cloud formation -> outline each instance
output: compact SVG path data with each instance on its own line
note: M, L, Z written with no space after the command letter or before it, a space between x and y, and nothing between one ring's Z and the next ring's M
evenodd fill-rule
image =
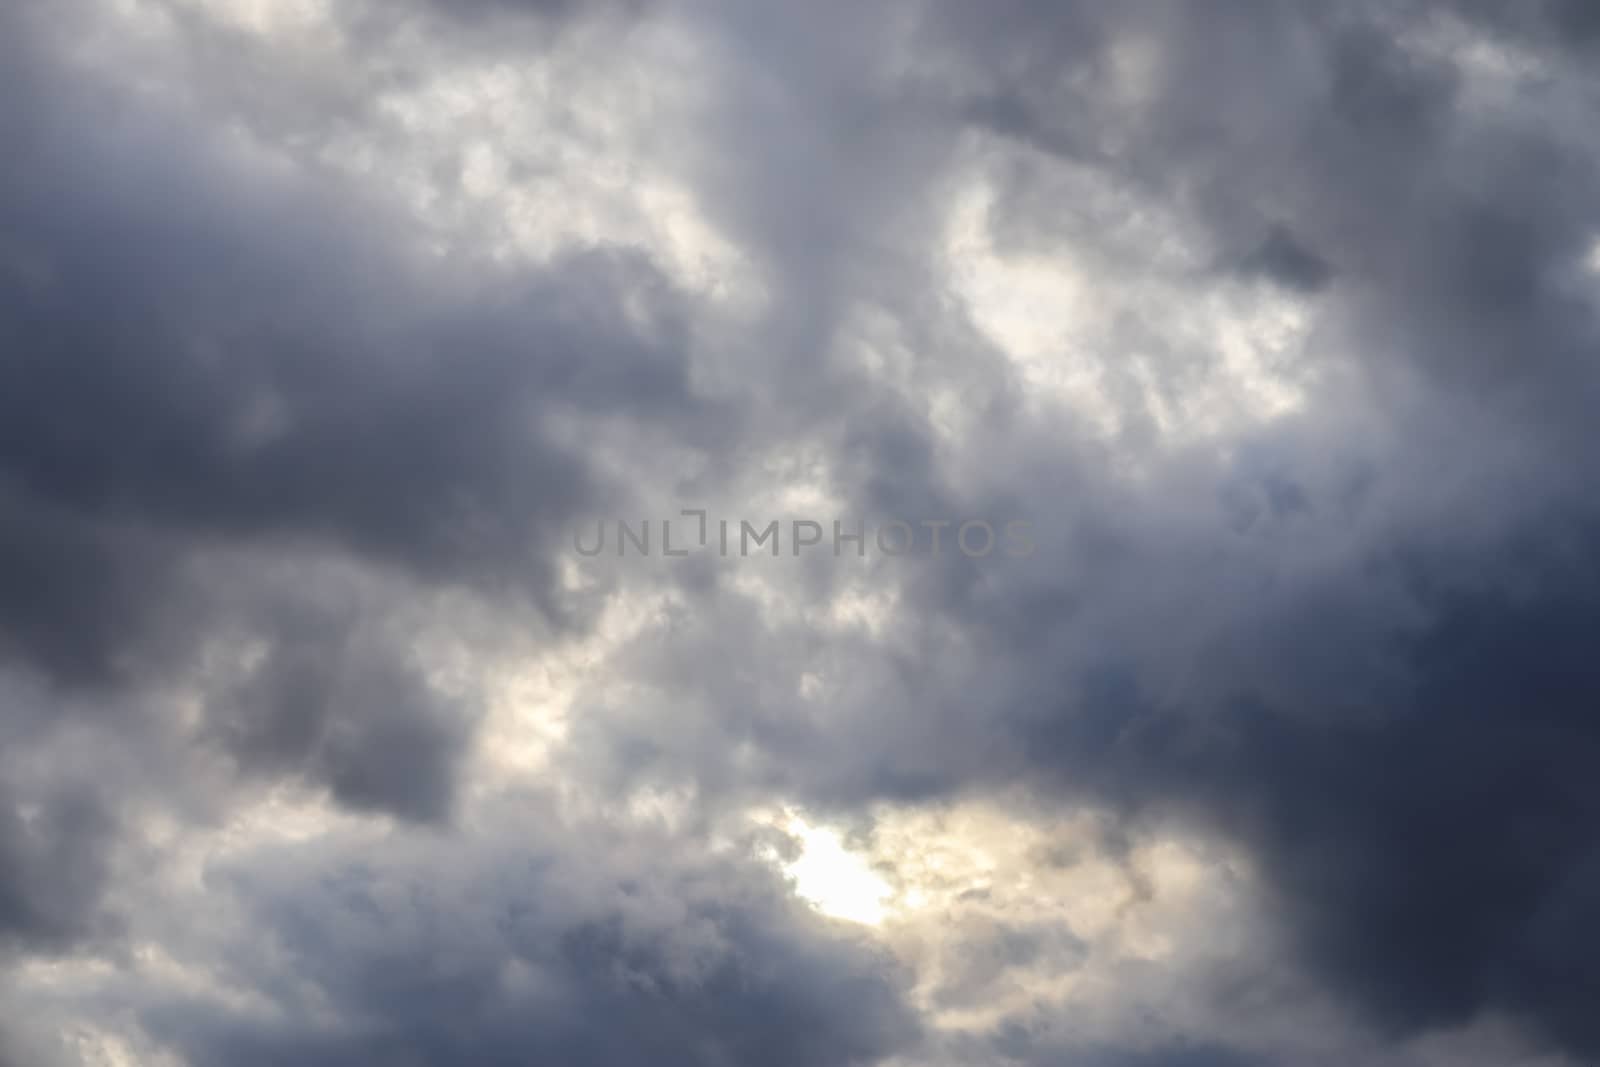
M32 1063L1150 1064L1580 1062L1600 1051L1596 1022L1600 679L1587 648L1600 609L1592 464L1600 198L1591 110L1593 27L1580 5L1151 3L412 3L16 3L0 25L0 547L0 1002L12 1008L0 1055ZM580 557L570 538L579 521L678 518L685 507L738 519L1029 523L1032 556ZM807 825L827 826L885 894L869 927L813 914Z

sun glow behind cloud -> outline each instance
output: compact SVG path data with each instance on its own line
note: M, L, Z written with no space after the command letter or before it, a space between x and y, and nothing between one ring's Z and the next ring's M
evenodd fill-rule
M790 813L783 827L800 845L799 857L782 865L784 872L793 881L797 894L822 913L831 917L872 926L882 923L886 916L886 903L892 895L892 888L875 873L867 858L847 848L837 831L809 824L797 815Z

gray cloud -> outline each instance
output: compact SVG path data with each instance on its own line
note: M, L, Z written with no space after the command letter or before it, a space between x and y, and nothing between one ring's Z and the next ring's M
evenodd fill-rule
M620 839L610 834L565 840L531 828L503 851L447 840L416 850L359 847L259 856L215 875L217 890L245 900L274 943L281 970L234 976L278 999L272 1020L177 1000L155 1006L146 1016L155 1035L200 1062L276 1063L290 1057L305 1063L511 1064L541 1058L601 1064L717 1064L758 1059L786 1065L870 1063L916 1039L916 1027L900 999L899 976L889 960L802 913L766 872L724 861L704 865L667 859L683 842ZM252 947L243 959L265 959Z
M892 639L844 654L847 706L820 723L796 700L726 701L731 729L746 737L751 714L804 723L772 746L771 780L825 798L937 795L1030 772L1050 790L1117 806L1135 818L1164 811L1247 844L1275 888L1306 963L1382 1029L1404 1035L1509 1011L1565 1049L1593 1051L1596 1037L1582 1008L1595 982L1576 947L1594 939L1573 899L1591 879L1595 795L1580 769L1593 758L1592 680L1577 650L1596 611L1587 400L1594 390L1592 301L1583 272L1596 206L1588 129L1540 123L1543 98L1568 99L1537 78L1497 106L1479 100L1494 89L1457 54L1400 42L1445 30L1445 13L1178 8L1138 4L1115 12L1005 4L999 14L933 16L934 53L980 87L963 120L1186 211L1216 253L1268 238L1240 265L1328 303L1317 350L1335 350L1365 381L1343 401L1373 405L1367 414L1315 408L1292 428L1244 435L1231 462L1153 458L1153 490L1129 494L1094 470L1095 451L1034 426L980 427L967 449L996 448L981 485L965 485L929 426L888 426L880 408L850 454L861 473L844 487L863 511L938 515L983 501L1022 500L1053 543L1026 575L974 574L960 559L908 579L913 607ZM1032 187L1037 172L1022 168L992 221L1002 239L1046 252L1079 208ZM1136 105L1121 105L1108 85L1114 45L1133 35L1154 48L1153 90ZM670 646L696 664L699 637L739 629L706 620ZM806 664L749 634L739 641L750 661ZM716 707L714 679L679 682ZM675 745L658 737L653 769ZM1552 80L1562 59L1539 56ZM876 659L905 655L902 673Z
M7 782L0 789L0 904L0 940L53 948L87 932L93 922L95 902L108 874L104 848L114 829L114 820L101 798L83 790L58 790L56 795L20 797Z
M1428 1037L1507 1019L1554 1055L1594 1054L1596 831L1595 512L1595 142L1589 121L1591 28L1578 6L1161 4L619 5L502 2L334 7L352 70L306 89L277 41L185 7L169 26L189 66L161 79L93 62L95 5L23 5L3 16L0 183L0 640L7 758L0 775L0 931L14 960L102 953L124 968L145 935L241 995L227 1004L176 987L101 986L134 1038L200 1063L869 1063L918 1053L971 1063L1251 1064L1315 1052L1405 1063ZM1228 978L1207 973L1184 1016L1144 1032L1064 1031L1042 1006L928 1041L903 973L799 906L724 830L752 807L794 801L869 831L876 804L911 807L1007 790L1049 810L1100 810L1130 839L1159 830L1226 842L1249 858L1303 1002L1283 1008L1342 1028L1284 1051L1264 1023L1227 1018ZM728 243L756 298L708 297L659 249L597 239L518 260L435 240L377 174L328 162L341 122L392 131L383 86L419 76L431 58L545 61L571 30L684 48L698 66L689 102L645 112L686 141L617 178ZM1041 548L1032 560L619 564L574 582L566 533L578 516L702 504L765 508L787 478L851 516L1030 518ZM532 722L550 696L508 702L500 687L538 641L583 663L547 772L579 807L681 796L685 829L655 837L513 834L484 721ZM1063 926L995 923L956 951L933 1008L982 1008L1027 968L1087 966L1083 941ZM203 844L268 796L332 801L301 845ZM228 903L185 941L136 860L171 861ZM444 671L417 618L519 633ZM454 147L432 154L425 199L465 196ZM1293 336L1241 372L1238 336ZM403 72L355 53L379 40L404 51ZM1011 271L973 288L962 273L987 256ZM973 232L951 233L979 185ZM342 836L365 817L379 843Z
M6 176L6 243L16 276L6 292L3 439L7 561L9 637L46 663L106 671L131 630L147 625L171 554L198 540L313 540L441 580L515 584L554 613L547 562L566 520L605 492L579 453L551 441L544 424L556 414L625 411L685 424L706 414L686 385L682 336L667 318L648 336L630 329L625 300L672 315L670 287L649 264L625 251L596 250L530 275L450 276L448 265L423 270L415 248L382 234L395 220L350 197L254 171L197 130L174 130L135 113L121 132L87 122L95 91L69 86L61 94L43 80L22 82L7 104L8 138L25 164Z

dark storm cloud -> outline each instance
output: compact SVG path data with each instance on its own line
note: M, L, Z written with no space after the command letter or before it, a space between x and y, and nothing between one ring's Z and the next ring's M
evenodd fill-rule
M543 424L555 413L620 412L671 423L698 412L686 384L682 335L672 319L671 288L648 263L626 251L576 254L544 272L496 275L463 265L422 266L416 250L382 232L396 220L343 193L254 168L202 132L129 109L120 128L91 121L110 90L54 82L25 66L13 76L0 122L16 163L0 181L0 240L8 282L0 299L0 489L0 538L11 547L0 566L5 644L68 677L108 672L137 630L159 627L173 549L204 541L317 541L436 579L518 587L553 612L547 560L561 522L601 492L582 455L551 442ZM623 301L656 318L636 329Z
M4 492L0 510L0 649L8 658L36 664L55 676L79 679L105 679L117 670L117 648L130 641L130 628L143 612L152 576L171 567L170 552L134 530L121 536L90 521L45 509L13 490Z
M92 75L69 77L56 58L81 11L26 5L9 11L0 129L10 160L0 186L0 658L71 693L166 685L208 669L195 661L240 619L263 652L250 677L210 688L202 732L251 773L303 778L348 806L428 821L447 817L476 713L434 691L406 644L353 638L366 600L308 610L246 602L194 565L235 549L245 569L274 554L343 555L405 579L531 605L559 630L580 621L551 583L568 518L620 492L591 471L581 441L558 444L546 427L557 418L581 438L587 418L622 418L691 441L713 433L721 417L690 393L680 294L642 254L604 247L567 255L545 269L505 270L428 254L409 238L401 215L326 172L278 168L218 137L200 114L147 107ZM96 886L86 877L70 892L17 888L19 915L39 900L66 908ZM45 851L26 877L47 881L53 868ZM255 625L275 611L288 621Z
M215 888L249 904L256 929L270 932L282 971L256 950L245 957L264 969L236 976L274 999L278 1011L272 1019L174 999L145 1014L149 1029L198 1063L354 1065L414 1062L440 1067L548 1062L625 1065L649 1062L680 1066L759 1062L794 1067L870 1064L913 1043L917 1029L901 999L903 977L887 958L801 910L768 871L729 861L686 863L685 841L628 841L610 833L552 839L543 819L538 829L486 848L439 840L419 851L397 848L296 849L215 874Z
M1497 31L1530 38L1538 44L1577 54L1580 61L1585 50L1591 49L1600 38L1600 19L1593 6L1578 0L1537 0L1528 4L1510 5L1496 4L1481 0L1465 0L1459 6L1463 14L1482 21L1485 25Z
M581 699L562 771L626 798L633 783L690 785L705 815L779 795L858 817L870 801L942 798L1025 781L1055 802L1223 835L1250 855L1304 968L1387 1036L1507 1015L1575 1054L1600 1052L1595 279L1588 262L1600 209L1582 63L1593 21L1576 4L705 4L678 15L703 46L702 137L677 161L709 218L746 252L766 296L734 376L739 418L696 397L688 357L700 310L641 251L569 252L544 268L502 269L418 249L360 184L229 145L227 105L170 108L58 65L47 4L0 13L0 656L55 683L53 693L195 682L204 698L191 761L224 754L227 790L300 779L354 812L400 817L384 846L350 860L310 845L223 862L204 873L248 920L196 954L273 1012L245 1011L156 989L131 999L141 1028L196 1063L869 1063L917 1048L900 979L756 874L721 860L691 872L704 840L661 839L606 867L599 840L555 849L453 826L479 709L432 674L362 598L234 601L208 581L202 559L332 557L417 590L533 602L551 622L581 624L555 578L566 521L628 497L555 427L623 422L736 483L748 455L812 449L830 462L828 487L858 511L1032 517L1041 553L1023 565L981 568L958 555L853 576L900 596L883 633L773 621L723 571L694 570L654 629L611 662L622 692ZM1077 253L1109 285L1160 282L1293 301L1317 319L1301 370L1329 373L1278 423L1159 455L1152 402L1137 381L1174 402L1223 360L1206 342L1167 342L1158 298L1119 320L1100 375L1124 423L1114 450L1062 419L1031 414L1016 371L955 301L939 266L948 173L969 149L993 172L987 235L1003 253ZM99 919L118 824L96 793L0 789L0 935L9 944L55 951ZM1244 1065L1263 1061L1226 1034L1087 1041L1032 1023L1025 1012L958 1048L965 1062ZM567 27L583 20L562 0L343 6L337 12L356 43L445 27ZM980 999L1044 941L1076 965L1075 941L1060 930L1002 931L951 991ZM857 367L853 331L872 315L894 320L878 349L911 351L904 381L886 386ZM1177 268L1117 228L1144 211L1179 228L1195 253ZM1459 36L1495 31L1536 73L1516 77L1459 49ZM1046 179L1054 166L1113 186L1111 204L1072 201ZM785 587L803 607L823 605L848 579L813 568ZM929 402L940 389L959 397L967 436L942 433ZM799 698L819 661L838 689L817 702ZM244 636L219 667L201 652L238 627ZM109 744L149 721L102 722Z
M523 50L529 46L547 47L571 31L604 23L624 31L629 25L658 4L658 0L402 0L393 3L382 0L341 0L330 9L362 60L396 48L407 36L420 31L432 38L439 49L480 47L503 48L514 40Z
M532 15L548 18L566 18L608 7L617 7L626 10L639 10L651 0L613 0L609 3L584 3L580 0L459 0L455 3L444 0L414 0L421 6L431 6L442 16L451 18L476 17L489 13Z
M1588 1005L1600 999L1600 977L1584 950L1600 941L1591 895L1600 858L1600 789L1585 771L1600 753L1600 690L1584 649L1600 616L1592 411L1600 378L1590 255L1600 213L1587 77L1550 44L1575 29L1564 7L1516 40L1533 51L1531 75L1464 55L1454 34L1482 32L1477 9L1378 5L930 5L918 40L966 94L947 94L945 114L993 137L1101 175L1195 228L1209 286L1264 276L1320 315L1308 363L1360 376L1360 389L1331 385L1277 429L1242 432L1228 458L1151 458L1142 492L1103 474L1104 455L1061 426L1033 426L992 381L963 397L1011 416L1003 426L982 419L965 449L986 459L976 485L929 427L868 387L844 402L867 429L839 436L843 490L867 513L982 511L999 501L1024 502L1047 544L1030 570L977 572L960 558L897 573L910 600L897 633L827 659L847 679L844 711L721 684L684 663L763 662L779 695L799 687L794 637L709 597L663 652L693 707L722 706L737 737L772 743L766 781L845 808L868 797L931 796L1026 774L1062 796L1225 833L1254 854L1304 964L1386 1033L1405 1036L1507 1013L1559 1048L1586 1055L1600 1049ZM989 221L1002 247L1050 253L1092 207L1063 200L1026 161L996 168L1006 183ZM651 738L649 766L666 774L675 744L703 768L715 725L686 714L686 736L629 722ZM773 224L768 254L815 266L830 234L793 235ZM1151 49L1148 83L1138 93L1114 91L1121 44ZM827 114L873 113L848 93ZM875 281L875 300L920 278ZM869 246L889 225L850 238Z
M1130 1043L1127 1047L1070 1043L1035 1034L1022 1024L1009 1024L988 1037L988 1042L966 1050L972 1056L1001 1055L1006 1062L1029 1065L1069 1062L1084 1067L1264 1067L1269 1061L1253 1053L1211 1043L1175 1042L1137 1047Z
M423 589L453 586L500 601L527 598L562 623L549 567L567 518L613 495L578 448L556 444L544 423L598 416L665 428L681 443L715 434L719 414L690 395L678 293L641 254L601 249L563 257L547 270L506 272L429 258L385 231L399 222L330 178L288 176L233 153L207 132L51 70L48 38L36 27L28 62L10 68L0 127L16 161L0 180L0 548L0 645L12 665L39 672L59 693L197 682L204 705L197 738L253 778L310 780L345 808L437 824L451 816L475 711L438 690L401 635L372 634L370 596L326 606L310 575L294 575L271 597L211 577L230 560L334 556ZM660 877L663 864L701 843L663 840L593 888L622 905L551 903L553 874L595 863L598 839L529 858L522 840L468 841L444 863L479 877L457 897L436 901L439 869L402 871L405 900L384 900L369 879L388 852L298 871L305 849L264 857L228 884L251 919L219 965L282 1012L278 1021L196 1005L144 983L138 1029L197 1063L608 1063L839 1065L876 1062L917 1036L892 964L807 913L764 866ZM0 798L0 938L36 950L80 939L109 903L126 908L140 884L107 885L112 826L98 808L32 790ZM155 721L108 718L90 725L112 742ZM273 974L259 939L264 930L291 968ZM199 773L198 752L150 775ZM43 18L44 4L5 19ZM62 778L79 773L56 751Z
M1485 1010L1510 1010L1536 1021L1570 1049L1592 1049L1597 1039L1588 1005L1600 980L1585 948L1594 941L1593 914L1575 903L1591 892L1600 845L1594 830L1600 802L1588 770L1600 751L1592 713L1600 699L1600 681L1585 650L1600 603L1592 556L1573 564L1553 564L1547 551L1529 559L1475 560L1524 588L1464 593L1482 574L1442 576L1442 588L1418 593L1429 620L1413 638L1394 640L1410 695L1392 697L1380 708L1341 705L1366 684L1377 641L1364 619L1340 619L1337 603L1317 597L1277 609L1294 631L1279 649L1289 661L1281 670L1332 675L1329 689L1263 698L1248 670L1228 677L1234 697L1211 706L1144 691L1129 660L1063 683L1067 698L1043 705L1029 731L1032 755L1054 787L1111 799L1129 813L1188 813L1248 844L1276 891L1288 927L1312 966L1386 1026L1401 1032L1465 1022Z
M1597 936L1593 912L1577 904L1594 893L1600 843L1595 830L1600 801L1590 769L1600 752L1594 709L1600 706L1600 677L1587 650L1600 605L1593 553L1573 565L1558 564L1530 543L1531 559L1485 561L1531 586L1521 591L1447 592L1423 596L1435 619L1410 651L1416 695L1383 723L1295 725L1284 709L1245 708L1229 731L1239 751L1218 760L1213 788L1228 821L1237 819L1280 881L1284 906L1316 962L1388 1024L1403 1028L1463 1020L1488 1007L1508 1008L1540 1020L1564 1045L1587 1052L1600 1044L1590 1005L1600 985L1600 972L1586 948ZM1248 776L1255 784L1245 790L1229 784Z
M420 821L442 820L451 813L457 771L477 715L466 703L436 691L395 642L374 641L355 632L357 621L302 608L282 618L261 662L212 700L213 713L205 729L246 770L278 776L299 772L328 787L335 799L351 809L385 811Z
M1314 292L1324 287L1335 273L1332 267L1313 251L1300 244L1288 230L1282 227L1274 227L1261 244L1244 257L1239 266L1243 273L1265 277L1295 289Z
M935 1002L945 1007L982 1002L985 996L1010 979L1017 969L1045 962L1058 973L1071 971L1082 965L1088 954L1088 946L1059 923L1038 922L1019 924L986 922L971 924L957 933L958 946L947 966L948 972L933 995Z
M20 795L11 784L0 780L0 954L19 945L34 948L55 949L88 932L94 920L97 901L108 872L107 849L115 824L102 799L86 789L62 788L45 795Z
M1085 643L1064 611L1073 606L1090 620L1108 611L1065 583L996 633L1047 632L1036 660L1015 659L1006 668L1033 690L1026 754L1058 788L1109 799L1130 811L1186 811L1248 844L1280 895L1286 921L1311 967L1384 1026L1404 1034L1508 1010L1575 1053L1600 1049L1593 1013L1600 977L1586 948L1600 941L1600 918L1577 902L1593 894L1600 855L1600 790L1587 770L1600 754L1600 681L1587 650L1600 617L1591 408L1599 382L1592 280L1581 272L1600 214L1591 130L1543 123L1536 98L1481 112L1463 98L1468 75L1451 55L1425 55L1394 40L1393 12L1135 5L1099 20L1102 31L1155 34L1164 82L1152 103L1120 115L1130 138L1124 158L1095 164L1156 190L1181 182L1221 246L1266 209L1289 219L1244 265L1303 291L1344 295L1338 328L1380 381L1422 390L1377 477L1400 517L1429 493L1429 471L1451 470L1450 511L1357 533L1347 520L1383 505L1290 481L1294 508L1271 507L1273 482L1263 484L1263 509L1235 534L1266 539L1250 564L1268 592L1252 603L1223 581L1176 575L1169 592L1198 589L1216 641L1175 692L1154 674L1155 636L1184 628L1170 622L1070 668L1062 652ZM976 118L1057 153L1073 134L1033 132L1101 107L1096 88L1062 90L1052 73L998 74L995 90L1019 102ZM1154 513L1117 515L1123 605L1154 558L1184 556L1179 529L1162 531ZM1314 587L1271 565L1272 544L1317 540L1342 527L1355 552ZM1026 50L1057 30L1054 16L1027 18ZM1049 222L1033 213L1001 223L1021 238ZM988 34L963 56L1005 50L1006 37ZM1283 452L1289 470L1314 468L1308 457ZM949 600L944 610L969 618L970 602ZM1429 24L1405 15L1400 25L1416 34Z

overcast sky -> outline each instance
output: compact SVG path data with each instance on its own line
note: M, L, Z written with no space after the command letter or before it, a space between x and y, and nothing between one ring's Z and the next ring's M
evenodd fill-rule
M1581 1067L1600 1057L1600 14L1588 0L1191 0L9 0L0 7L0 1067Z

